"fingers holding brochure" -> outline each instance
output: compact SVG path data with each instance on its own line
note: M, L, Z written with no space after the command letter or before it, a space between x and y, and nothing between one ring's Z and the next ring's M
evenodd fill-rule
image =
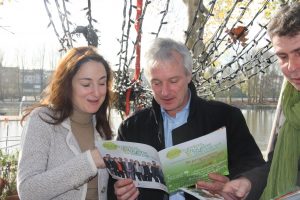
M209 182L207 181L203 181L201 180L197 181L196 186L197 188L206 189L212 191L222 191L223 188L226 183L229 182L229 178L225 176L218 173L209 173L208 176L210 180Z
M115 194L118 200L133 200L137 199L138 195L139 195L139 191L135 185L132 179L123 179L119 180L114 184Z

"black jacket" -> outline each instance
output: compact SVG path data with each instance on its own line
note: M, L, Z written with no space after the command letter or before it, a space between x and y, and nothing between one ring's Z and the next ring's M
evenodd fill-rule
M265 163L263 157L248 128L245 120L240 110L234 107L221 102L213 101L207 101L198 97L194 86L190 83L191 96L190 109L187 123L177 128L172 131L173 143L175 145L207 134L225 126L227 131L228 163L229 173L229 177L232 178L243 172ZM153 146L158 151L165 149L163 122L160 107L154 99L153 100L152 107L139 111L124 121L120 126L118 132L118 140L142 143ZM139 188L140 194L139 199L144 200L152 199L159 200L163 200L164 192L159 190ZM109 185L109 191L108 196L111 196L113 192L113 182L110 178ZM186 197L186 199L194 199L191 197Z

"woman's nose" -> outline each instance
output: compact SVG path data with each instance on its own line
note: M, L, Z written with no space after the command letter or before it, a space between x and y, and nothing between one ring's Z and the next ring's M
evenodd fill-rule
M98 87L97 85L93 87L93 92L94 96L98 97L100 93L99 90L99 85Z

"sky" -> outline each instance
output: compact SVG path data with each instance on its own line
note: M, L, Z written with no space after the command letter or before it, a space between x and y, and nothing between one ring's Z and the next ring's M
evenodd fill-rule
M58 39L55 35L52 27L47 27L50 21L44 5L44 0L3 0L4 2L0 7L0 55L3 54L4 58L3 62L4 66L8 67L41 68L53 70L57 63L60 56L59 49L61 49ZM93 25L99 30L100 42L99 51L111 64L114 69L119 60L117 55L120 49L120 45L117 40L121 38L121 30L123 19L123 0L92 0L92 16L99 22ZM164 25L160 33L160 37L171 37L176 40L180 40L184 42L184 32L187 28L187 9L181 0L170 1L168 12L165 19L168 23ZM145 50L154 37L150 33L158 30L162 14L158 13L164 9L166 1L156 0L147 6L147 14L144 19L143 25L142 46L142 54L141 59L143 64L143 55ZM70 1L66 5L71 14L70 21L74 24L73 28L79 25L87 26L88 22L85 13L82 9L87 6L87 0L76 1ZM49 0L50 4L49 10L54 17L54 22L57 28L61 28L61 23L57 16L57 9L53 1ZM82 36L78 38L74 38L78 41L73 46L78 46L87 45L85 40ZM135 35L131 34L131 40L135 40ZM44 62L41 61L43 56Z
M54 33L47 28L47 16L45 10L42 6L43 6L42 1L35 1L34 4L32 0L26 1L17 0L19 1L15 1L5 2L0 8L0 26L3 26L0 29L0 47L2 54L4 51L4 65L9 66L15 67L18 63L17 61L19 56L25 57L28 59L39 52L43 47L45 43L50 50L50 46L55 48L55 46L49 41L53 41Z
M3 5L0 5L0 52L4 55L3 66L14 67L19 66L29 68L38 68L42 65L40 59L45 51L45 60L43 65L45 69L54 69L60 55L58 51L61 47L55 34L52 27L47 27L50 21L45 8L43 0L4 0ZM118 62L117 54L120 48L117 38L121 38L121 31L123 16L123 1L118 1L98 0L92 0L92 16L99 22L94 26L99 30L100 40L99 51L105 58L109 60L112 66ZM169 6L168 23L174 25L161 35L166 36L171 34L175 39L179 38L182 39L186 25L186 18L177 16L184 7L172 4ZM72 1L66 5L71 14L70 19L74 25L87 25L88 23L82 8L86 7L87 1ZM150 41L154 37L149 33L156 30L160 21L161 16L148 17L144 19L143 30L143 41ZM61 28L61 23L56 16L57 10L54 1L50 1L50 10L55 19L55 23L56 27ZM164 5L160 1L148 7L148 12L160 11ZM74 46L87 45L83 37L75 38L77 42ZM149 40L144 38L149 37ZM145 42L146 47L148 42Z
M26 63L26 65L34 65L31 67L39 67L40 63L37 57L41 57L43 51L45 51L49 61L44 63L47 65L54 65L49 62L59 55L58 51L61 47L56 36L55 35L52 27L47 27L50 21L44 5L44 1L28 0L12 0L10 1L6 1L0 8L0 29L0 48L1 52L4 52L4 62L6 66L12 66L12 67ZM115 37L118 35L111 34L118 32L114 29L121 26L121 18L115 15L121 12L114 13L115 17L110 16L113 4L104 3L109 1L101 1L101 10L106 12L98 12L92 13L95 19L97 19L102 27L106 27L109 25L113 24L110 28L109 34L106 30L100 30L101 37L107 37L108 34L111 37ZM85 11L81 11L87 1L77 1L76 4L68 4L69 10L71 13L71 21L77 25L87 25L87 20L85 16ZM59 29L61 27L60 22L55 15L58 12L55 6L51 5L50 10L55 19L56 17L55 24ZM85 40L80 37L76 46L85 45ZM52 66L45 66L51 68ZM112 39L111 41L117 41Z

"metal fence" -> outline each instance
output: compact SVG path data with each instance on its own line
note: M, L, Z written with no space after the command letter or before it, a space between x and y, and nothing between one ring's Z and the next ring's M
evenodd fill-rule
M20 123L20 117L18 116L0 116L0 149L3 150L7 153L8 153L20 148L20 141L21 137L22 127Z

